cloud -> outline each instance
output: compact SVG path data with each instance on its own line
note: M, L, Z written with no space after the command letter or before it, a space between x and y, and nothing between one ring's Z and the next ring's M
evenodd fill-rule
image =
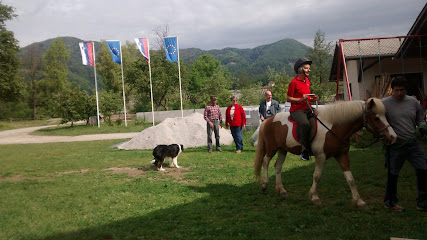
M335 41L341 38L360 38L370 36L406 35L419 13L425 4L425 0L414 0L403 3L399 0L390 0L386 2L379 0L342 1L338 0L313 0L301 1L287 0L249 1L207 0L203 1L181 0L167 0L163 1L151 0L125 0L121 1L111 0L86 1L80 0L19 0L3 0L3 4L14 6L19 18L6 23L8 28L13 31L20 42L21 46L59 36L73 36L86 40L117 39L122 41L131 40L136 37L148 37L151 43L156 42L154 28L168 24L171 36L178 36L181 48L195 47L205 49L215 49L229 47L250 48L288 38L293 38L307 45L312 45L313 38L318 29L322 30L330 41Z

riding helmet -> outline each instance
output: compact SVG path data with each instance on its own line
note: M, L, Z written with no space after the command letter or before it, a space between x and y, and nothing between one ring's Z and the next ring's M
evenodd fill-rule
M303 64L307 64L311 65L312 63L312 61L306 58L301 58L297 60L294 65L294 70L296 73L297 75L298 73L298 68L300 68Z

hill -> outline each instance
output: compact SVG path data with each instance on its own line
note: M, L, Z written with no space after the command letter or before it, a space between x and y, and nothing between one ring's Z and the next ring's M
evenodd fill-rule
M86 66L82 65L81 55L79 45L80 42L83 42L83 40L73 37L61 37L63 41L67 48L70 52L70 59L67 64L69 70L69 74L68 78L70 82L75 82L83 89L90 93L94 92L95 87L94 84L94 72L93 67ZM29 49L35 45L39 46L42 57L46 50L54 39L49 39L44 41L40 42L33 43L23 48L18 56L22 59L28 54ZM93 41L95 42L95 53L99 50L100 42ZM102 89L102 76L97 75L99 85Z
M202 55L208 54L212 55L237 78L248 78L250 82L262 81L265 85L266 81L265 72L268 66L280 71L285 67L287 73L293 76L293 63L299 58L305 56L310 48L307 46L293 39L284 39L274 43L263 45L250 49L229 48L209 50L203 50L196 48L180 49L180 57L184 63L191 63L195 61ZM93 92L94 88L94 75L93 68L81 65L81 57L78 43L84 41L74 37L62 37L62 39L70 51L70 59L68 66L70 71L69 78L70 82L75 82L83 89L89 92ZM23 58L28 54L28 50L35 44L39 45L42 55L54 39L49 39L41 42L34 43L21 49L20 57ZM100 43L95 41L95 51L99 51ZM99 81L102 89L102 76L97 75Z
M293 39L284 39L273 43L259 46L251 49L225 48L221 50L210 50L206 51L196 48L184 49L180 50L180 57L185 62L190 63L194 61L200 56L206 54L211 54L218 60L220 60L223 66L227 67L230 72L236 77L249 76L255 81L264 80L267 67L267 65L279 71L284 67L285 67L287 73L293 76L293 64L298 58L305 57L310 48L307 46Z

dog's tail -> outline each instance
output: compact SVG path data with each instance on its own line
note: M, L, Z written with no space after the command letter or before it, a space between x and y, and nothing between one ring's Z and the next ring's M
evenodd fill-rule
M154 159L149 162L152 164L156 163L155 162L155 159Z

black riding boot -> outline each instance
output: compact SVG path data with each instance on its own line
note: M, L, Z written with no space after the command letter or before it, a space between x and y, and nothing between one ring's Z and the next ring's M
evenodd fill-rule
M398 175L393 175L395 174L388 173L386 185L386 191L384 201L384 205L388 207L392 207L396 205L397 205L398 201L397 196L397 187Z
M417 180L417 206L421 208L426 208L427 210L427 170L419 169L416 170Z

